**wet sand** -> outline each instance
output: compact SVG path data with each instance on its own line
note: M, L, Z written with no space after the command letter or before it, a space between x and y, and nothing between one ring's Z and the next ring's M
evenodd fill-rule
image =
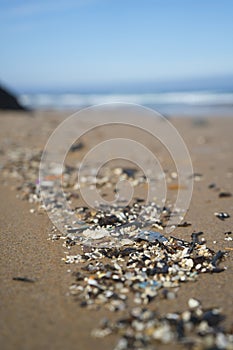
M69 286L73 281L72 275L67 270L76 271L76 265L66 265L62 259L65 249L60 241L48 241L48 234L52 226L46 214L30 213L30 209L37 206L17 198L18 193L15 188L17 183L0 175L0 191L1 195L0 208L1 251L0 328L0 347L5 350L16 349L90 349L94 348L112 350L118 337L112 335L102 339L96 339L90 336L91 330L96 327L103 317L115 318L121 316L108 312L104 307L97 311L83 309L72 297L67 295ZM154 300L152 306L162 314L186 309L189 297L199 298L205 308L214 307L221 307L226 317L224 324L228 329L232 327L233 302L233 241L226 241L224 232L233 231L233 197L219 199L219 192L208 187L212 182L223 191L233 192L233 166L232 162L233 140L232 136L233 118L216 117L195 121L191 118L175 118L171 120L177 128L189 148L195 173L201 174L200 181L195 181L191 206L184 220L191 222L193 226L177 228L172 235L188 240L193 231L203 231L208 246L216 251L228 249L222 265L228 268L220 274L202 274L197 281L183 284L180 289L175 300ZM1 164L6 161L8 152L16 146L43 148L48 137L59 122L70 113L38 112L32 116L22 113L8 113L0 113L1 128L0 135L2 153ZM231 217L224 221L219 220L213 213L226 210ZM13 280L17 275L35 279L34 284ZM92 141L98 142L104 136L100 131ZM169 349L170 345L157 345L162 349ZM80 157L87 150L83 148Z

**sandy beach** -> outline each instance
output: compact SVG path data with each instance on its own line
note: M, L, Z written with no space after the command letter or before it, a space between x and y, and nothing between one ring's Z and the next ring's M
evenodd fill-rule
M43 150L49 136L56 126L70 114L69 112L0 112L1 125L0 132L1 147L0 152L0 188L1 198L0 205L1 273L0 306L0 342L2 350L8 350L75 349L100 349L113 350L120 335L114 334L101 338L92 337L91 333L103 317L115 320L124 317L124 311L112 312L103 307L93 311L80 306L80 302L69 294L69 287L75 280L73 274L81 267L76 264L66 265L64 260L66 249L62 240L52 241L47 238L53 226L45 212L37 211L38 204L21 199L22 191L16 189L23 181L5 174L4 167L8 162L10 153L18 148ZM182 136L190 152L194 170L194 189L191 204L185 219L191 226L176 228L172 233L175 237L189 241L192 233L202 231L208 247L216 252L220 250L226 253L220 264L225 270L220 273L201 273L195 282L182 283L174 299L154 299L148 306L162 315L186 310L189 298L194 298L200 301L205 309L217 307L221 308L225 318L222 324L228 333L233 331L233 299L233 232L233 201L233 167L232 160L233 140L232 136L233 118L218 117L210 118L184 118L175 117L170 120ZM91 145L87 137L83 139L84 148L77 153L75 160L80 160ZM91 140L93 144L105 139L107 130L95 132ZM231 217L221 220L215 216L215 212L227 212ZM157 349L171 349L171 344L154 344ZM169 162L159 147L155 149L163 157L165 165L169 168ZM12 279L19 276L33 279L33 283ZM184 348L180 343L172 346L176 350ZM145 145L151 140L145 139ZM228 196L220 195L227 192Z

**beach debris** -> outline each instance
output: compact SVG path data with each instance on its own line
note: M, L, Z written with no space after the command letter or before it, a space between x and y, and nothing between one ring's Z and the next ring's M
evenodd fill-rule
M219 198L227 198L232 197L232 193L230 192L220 192L219 194Z
M138 170L134 168L122 168L122 173L127 175L127 177L131 177L134 178L136 173Z
M224 240L228 241L232 241L233 239L231 235L233 233L230 231L228 231L224 233L225 235L225 236Z
M222 272L225 269L218 266L225 253L220 251L216 254L198 239L203 232L193 233L190 242L173 237L167 238L158 232L142 230L131 244L127 247L121 246L111 248L99 248L95 247L81 246L82 251L76 255L67 255L65 260L67 264L76 263L79 267L76 275L76 280L70 287L70 294L74 296L79 301L81 305L91 309L104 305L108 309L115 311L128 309L128 299L130 293L136 305L146 305L152 302L156 298L161 298L174 299L181 283L197 280L199 274L204 273Z
M18 276L11 278L15 281L19 281L28 283L32 283L36 282L36 280L31 278L25 277Z
M200 307L200 303L197 299L191 298L188 300L188 305L190 309L194 309L198 307L199 305Z
M85 230L84 230L82 234L83 234L84 237L91 239L101 239L101 238L109 236L109 232L105 229L98 229L93 231L89 229Z
M74 143L69 150L69 152L73 153L74 152L79 151L84 148L84 143L82 142L77 142L79 143Z
M210 189L212 189L216 191L217 192L219 192L218 195L219 198L228 198L232 197L232 193L228 191L225 191L221 189L218 187L217 186L215 183L211 183L208 187Z
M223 221L228 218L230 218L230 215L226 212L215 212L214 215L218 218Z
M192 253L197 243L198 244L200 245L204 242L199 241L199 236L203 234L202 230L201 232L194 232L191 234L192 242L191 240L191 245L188 250L189 255L191 253Z
M172 184L169 184L168 187L169 190L175 190L175 191L179 190L183 190L187 189L187 187L183 185L176 183Z
M212 183L208 185L208 188L211 189L216 189L217 187L215 183Z
M115 321L115 322L105 319L101 322L100 327L96 329L92 332L92 336L97 337L104 337L113 334L119 334L120 338L114 350L120 350L133 349L137 350L142 349L148 350L155 349L160 344L166 344L172 347L178 343L184 344L185 348L206 349L224 349L233 350L233 333L225 331L221 324L224 319L220 309L216 308L208 309L204 309L199 301L190 297L188 303L189 308L182 312L178 312L168 313L162 316L156 312L145 307L138 306L131 309L128 315Z
M220 260L221 262L221 260L223 257L225 253L221 251L218 251L213 258L210 264L211 264L213 268L212 271L213 272L222 272L224 269L218 267L217 265Z
M149 242L153 242L157 241L161 243L167 242L168 240L165 236L158 232L152 231L140 231L140 232L135 238L136 240L141 239L139 240L144 240Z
M62 239L63 244L67 251L64 260L66 264L75 264L74 281L68 291L82 308L97 310L101 307L124 316L113 322L105 319L97 330L93 330L93 336L104 337L114 333L119 335L119 341L114 350L132 349L137 350L142 349L151 350L158 342L172 345L176 342L198 349L222 349L233 350L233 336L219 327L223 317L218 309L203 309L200 300L190 297L187 310L183 312L168 313L163 316L152 310L154 300L175 300L181 284L196 281L202 273L219 273L225 270L220 264L226 254L221 251L215 252L207 246L205 240L199 238L204 232L193 232L189 241L173 236L167 236L161 233L164 229L172 216L181 214L172 211L172 205L160 206L155 201L147 202L137 194L127 206L118 201L112 205L101 205L96 209L75 205L72 210L76 216L77 220L69 222L70 214L61 210L60 198L56 193L56 182L60 176L60 169L54 168L51 175L45 178L43 185L48 190L48 197L45 202L41 203L38 175L41 154L40 150L33 151L18 149L11 154L9 162L3 166L3 173L7 176L19 180L18 190L21 198L39 204L39 210L59 210L58 219L65 229L62 233L55 228L51 229L50 238L54 240ZM64 190L67 200L72 201L80 198L79 193L80 188L95 186L104 193L115 192L116 183L126 179L135 188L146 187L147 183L144 175L137 169L123 167L111 168L106 166L99 176L92 176L92 169L77 182L77 166L65 164L62 176ZM35 282L27 277L16 277L12 279L27 282ZM214 213L221 220L228 218L228 213ZM192 174L197 182L202 179L202 174ZM178 227L190 227L192 223L184 222ZM79 151L79 147L70 151ZM172 179L177 177L174 172Z
M189 178L193 178L195 182L196 180L197 182L201 181L203 178L203 174L195 172L194 174L193 172L193 174L189 176Z
M190 222L188 222L184 221L184 222L177 225L177 227L188 227L192 225Z
M75 227L67 227L67 237L77 244L83 244L86 237L84 228L92 231L93 238L95 238L95 231L96 233L96 237L109 239L102 241L96 241L96 244L104 246L120 246L132 243L136 239L142 238L144 233L147 233L147 238L144 239L155 239L163 236L153 230L156 228L163 229L167 222L171 214L170 208L162 208L156 205L156 203L152 202L145 204L138 203L137 201L133 201L131 205L123 206L120 204L115 204L111 206L100 205L98 210L92 210L88 208L78 207L75 209L79 224ZM98 237L102 228L106 231L102 231L102 237ZM88 230L89 234L89 238L91 238L91 234ZM143 227L145 232L143 233L142 235ZM147 228L151 228L148 231Z

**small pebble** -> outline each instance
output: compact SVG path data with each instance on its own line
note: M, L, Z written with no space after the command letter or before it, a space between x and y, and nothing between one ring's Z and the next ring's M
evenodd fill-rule
M190 298L188 302L188 306L192 309L197 308L200 304L200 303L197 299L191 298Z

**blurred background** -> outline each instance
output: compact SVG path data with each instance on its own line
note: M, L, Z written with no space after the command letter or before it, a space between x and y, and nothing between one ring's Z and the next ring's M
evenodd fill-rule
M0 84L2 88L15 94L20 105L31 108L54 109L73 109L95 104L113 101L137 103L154 108L168 115L232 114L233 98L233 2L229 0L120 0L116 1L102 0L19 0L0 0L0 41L1 45L0 66Z

